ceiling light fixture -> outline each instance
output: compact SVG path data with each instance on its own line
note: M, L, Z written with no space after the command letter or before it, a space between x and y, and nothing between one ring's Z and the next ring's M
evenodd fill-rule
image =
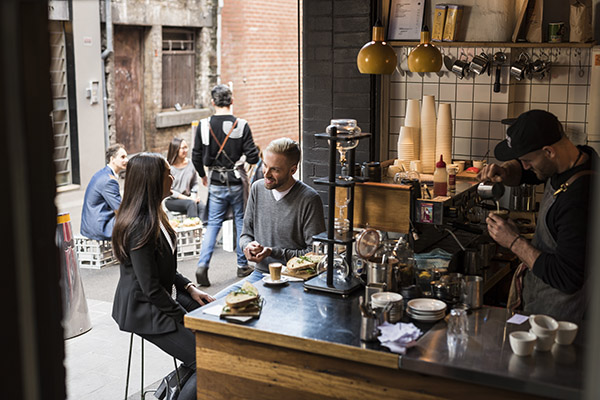
M442 66L442 56L440 50L430 42L430 33L426 25L424 25L421 32L421 37L420 44L409 53L408 58L408 67L411 72L439 72Z
M384 29L379 18L372 29L372 40L363 46L359 52L357 58L357 65L361 74L391 74L395 71L397 64L397 56L395 50L388 43L384 41L385 38Z

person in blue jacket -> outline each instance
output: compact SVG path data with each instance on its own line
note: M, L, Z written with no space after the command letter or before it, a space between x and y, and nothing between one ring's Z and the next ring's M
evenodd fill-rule
M128 158L127 153L123 145L119 144L114 144L109 147L106 152L106 159L107 165L98 172L94 174L87 187L84 198L81 221L81 234L89 239L100 240L111 240L116 212L120 206L121 200L118 179L118 174L126 169Z

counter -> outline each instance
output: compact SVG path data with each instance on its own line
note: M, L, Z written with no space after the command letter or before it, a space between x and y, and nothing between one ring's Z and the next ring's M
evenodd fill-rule
M367 398L414 399L446 398L453 399L475 398L498 399L528 399L542 397L576 398L581 396L583 373L583 349L575 345L558 348L550 353L535 353L533 357L520 358L513 355L507 340L509 331L529 329L527 323L519 326L505 323L509 315L504 309L486 307L469 315L469 340L459 343L447 340L445 321L430 325L416 324L423 330L428 330L403 357L392 353L377 343L362 343L359 338L360 318L358 303L359 290L346 299L321 292L304 292L301 283L293 282L281 287L268 287L259 282L255 285L265 300L261 317L243 324L233 323L204 313L201 308L185 316L185 325L196 333L198 398L207 399L315 399L363 399Z

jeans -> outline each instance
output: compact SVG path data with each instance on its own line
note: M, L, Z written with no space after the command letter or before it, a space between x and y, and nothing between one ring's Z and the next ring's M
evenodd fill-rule
M208 222L206 230L204 234L198 266L208 267L213 254L217 236L222 226L227 210L230 205L233 209L236 232L236 243L237 265L241 267L247 266L248 262L244 255L243 250L239 245L239 240L243 226L244 209L243 192L243 185L222 186L214 185L210 185L208 199Z
M243 283L247 281L252 284L258 281L263 279L263 272L259 271L255 269L250 275L243 279L227 287L219 292L213 296L217 300L227 296L227 294L242 287Z

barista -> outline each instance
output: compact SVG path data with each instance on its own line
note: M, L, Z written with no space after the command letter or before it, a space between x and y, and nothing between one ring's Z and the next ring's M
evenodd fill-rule
M588 241L588 222L590 214L592 170L598 167L598 154L589 146L575 146L565 135L562 125L553 114L540 110L532 110L522 114L508 129L506 139L495 147L495 158L504 162L500 165L491 164L483 168L478 175L478 180L500 182L513 187L522 183L545 184L545 190L540 205L535 234L531 243L520 235L517 226L510 220L505 220L491 213L486 220L489 234L498 244L511 250L522 261L513 278L508 304L509 308L522 310L529 314L547 314L559 320L567 320L577 323L582 322L588 302L585 291L587 277L586 268Z

